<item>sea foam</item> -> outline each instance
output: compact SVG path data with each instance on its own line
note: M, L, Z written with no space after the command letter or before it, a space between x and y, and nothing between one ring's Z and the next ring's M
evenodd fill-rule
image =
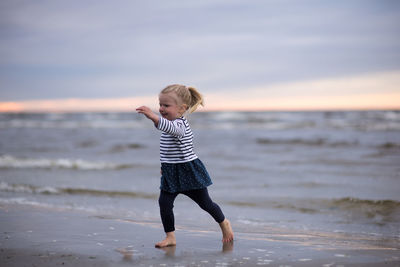
M0 158L0 168L6 169L7 168L28 168L57 169L65 169L88 170L114 170L118 169L131 168L135 166L132 164L120 164L105 162L95 162L87 161L80 159L63 159L65 158L57 159L35 158L19 158L8 155L2 155Z

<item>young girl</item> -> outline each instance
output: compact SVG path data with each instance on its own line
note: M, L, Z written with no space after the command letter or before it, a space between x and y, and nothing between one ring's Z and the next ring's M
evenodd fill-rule
M194 152L192 139L193 135L188 122L183 115L188 111L190 113L196 110L199 105L203 105L203 98L195 88L182 85L175 84L168 86L159 93L160 116L152 112L150 108L143 106L136 109L139 113L143 114L154 123L155 127L162 132L160 142L161 180L159 202L161 219L166 233L166 238L155 245L157 247L176 246L173 206L174 201L178 194L182 193L196 202L199 206L210 214L214 219L220 225L223 237L223 243L227 243L233 241L233 232L229 220L226 219L219 206L210 199L207 188L212 183L206 168Z

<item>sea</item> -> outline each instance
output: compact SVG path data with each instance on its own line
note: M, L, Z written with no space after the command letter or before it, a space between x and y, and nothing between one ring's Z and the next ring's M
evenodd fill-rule
M400 240L400 110L380 110L376 111L318 111L296 112L196 112L187 116L194 134L195 151L210 173L213 183L209 188L210 195L231 221L235 231L245 233L262 233L274 229L353 234ZM28 206L34 208L83 212L99 218L117 218L141 222L152 222L161 224L158 203L160 179L159 144L160 133L148 119L137 113L96 112L92 113L0 113L0 205ZM212 218L184 195L179 195L175 202L175 220L177 228L214 230L219 228Z

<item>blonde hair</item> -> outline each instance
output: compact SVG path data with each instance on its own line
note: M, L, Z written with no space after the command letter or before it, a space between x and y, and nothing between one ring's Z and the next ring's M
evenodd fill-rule
M168 86L164 88L161 92L163 94L174 92L181 101L182 103L187 105L189 112L190 113L194 112L198 107L200 105L204 106L204 100L202 96L197 90L196 88L178 84L174 84Z

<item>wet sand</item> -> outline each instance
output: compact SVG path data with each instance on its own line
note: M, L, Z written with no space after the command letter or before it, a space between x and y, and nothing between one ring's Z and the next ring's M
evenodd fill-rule
M398 239L384 239L371 235L352 235L341 233L331 233L272 228L262 233L254 233L250 227L247 231L236 232L234 243L223 246L221 242L221 235L218 229L205 231L191 227L178 226L177 235L178 246L161 249L154 248L154 243L164 237L160 222L107 217L92 214L19 205L1 205L0 210L0 266L170 266L257 266L261 265L280 266L400 266L399 250L400 246Z

